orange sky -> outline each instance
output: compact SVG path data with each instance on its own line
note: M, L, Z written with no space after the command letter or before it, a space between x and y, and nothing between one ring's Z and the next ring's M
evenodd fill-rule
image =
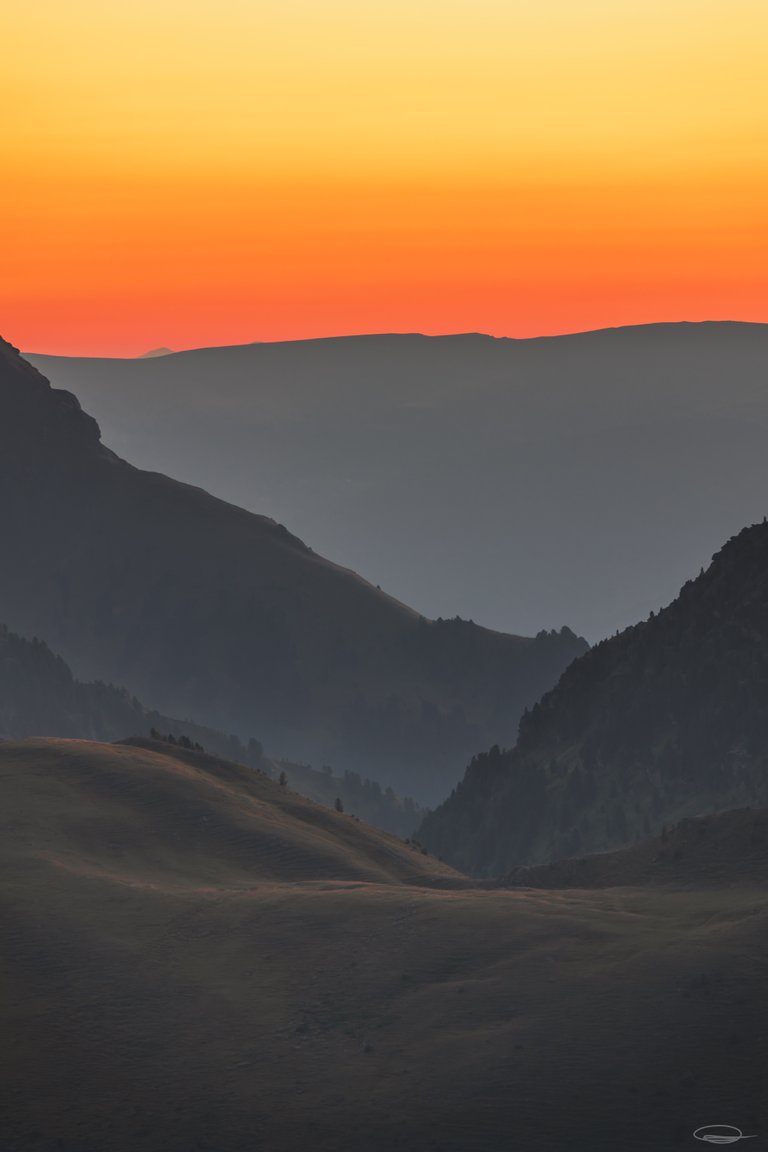
M768 319L768 3L750 0L386 0L132 0L131 5L107 5L101 0L6 0L0 98L3 115L1 334L26 350L131 355L157 345L188 346L387 330L529 335L664 319Z

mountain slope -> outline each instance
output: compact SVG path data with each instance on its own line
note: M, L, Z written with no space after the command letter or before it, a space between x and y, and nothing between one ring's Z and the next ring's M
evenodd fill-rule
M274 761L265 755L259 741L245 745L236 737L186 721L178 721L144 707L138 699L111 684L78 682L65 662L39 640L26 641L0 624L0 740L34 737L58 737L93 741L152 740L151 746L171 755L180 738L201 746L208 752L256 768L276 781L285 772L288 785L302 795L332 808L339 797L345 810L403 838L411 835L425 813L408 796L403 798L350 770L336 776L328 766L323 772L308 765ZM183 743L176 750L183 755Z
M471 888L442 864L360 824L291 796L267 779L211 758L78 742L32 741L0 747L0 913L2 1145L16 1152L286 1152L368 1150L372 1152L489 1152L521 1141L534 1152L612 1152L621 1149L687 1149L695 1128L713 1121L739 1124L747 1135L768 1128L764 1075L768 923L764 885L671 889L546 892Z
M0 624L0 739L48 736L111 741L138 734L148 736L154 727L176 737L182 735L216 753L240 760L246 758L247 750L236 738L195 724L190 721L180 722L148 709L126 691L104 683L83 683L75 680L67 664L40 641L23 639Z
M516 886L554 889L665 885L700 887L707 885L729 885L745 887L768 884L768 810L746 808L695 818L686 818L657 837L623 849L554 861L549 864L516 868L506 882Z
M674 603L651 618L600 644L567 669L557 686L521 720L517 747L503 754L497 749L474 760L460 785L442 806L426 818L419 835L429 846L469 871L501 874L518 865L624 845L659 830L663 823L719 808L768 804L768 526L762 522L732 538L697 579L687 583Z
M274 514L320 551L343 561L430 616L467 616L505 631L533 632L566 620L591 639L604 638L670 600L690 573L696 572L734 527L762 517L768 467L764 445L768 436L768 324L709 323L652 325L536 340L510 340L470 334L445 337L389 335L203 349L148 362L31 357L57 385L73 389L102 425L107 442L130 461L200 485L254 511Z
M56 391L6 343L0 346L0 533L5 551L0 573L0 603L7 625L22 634L42 636L69 662L78 678L116 681L171 715L194 716L197 721L246 738L253 732L277 755L361 771L424 802L443 796L471 751L492 739L512 739L522 707L536 699L586 645L567 630L530 639L492 633L464 621L428 622L352 573L319 557L277 523L226 504L202 491L127 465L101 444L97 425L70 393Z

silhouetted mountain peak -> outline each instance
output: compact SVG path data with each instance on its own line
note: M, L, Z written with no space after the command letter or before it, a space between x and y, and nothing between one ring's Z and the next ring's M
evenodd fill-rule
M84 413L77 398L70 391L54 389L43 375L23 358L17 348L0 337L0 399L3 409L3 418L0 430L0 441L5 451L15 448L27 450L29 436L38 437L48 451L59 441L58 447L65 447L67 440L81 447L86 444L100 445L101 436L99 426L94 418ZM112 455L102 448L102 453Z

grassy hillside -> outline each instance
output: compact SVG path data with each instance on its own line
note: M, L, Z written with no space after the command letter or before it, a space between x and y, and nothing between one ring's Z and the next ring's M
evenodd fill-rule
M419 835L432 848L468 871L500 875L515 867L625 845L660 831L663 824L716 809L768 804L768 528L765 521L741 532L721 549L706 572L684 586L678 598L664 610L596 647L569 667L557 686L521 720L518 744L510 753L496 749L475 759L449 800L426 819Z
M120 745L40 739L0 744L5 810L14 812L5 847L27 844L31 828L36 846L45 845L59 859L119 882L201 884L205 878L233 888L278 879L285 881L331 879L413 883L456 877L452 869L404 842L345 814L339 814L304 798L255 770L203 753L132 741Z
M200 1152L305 1151L492 1152L516 1142L540 1152L690 1147L693 1128L717 1121L758 1133L768 1130L763 1068L768 1053L761 1023L768 1008L764 958L768 937L765 888L744 875L736 888L545 892L467 888L449 869L382 834L286 794L278 785L212 759L74 742L33 741L0 747L0 898L2 902L0 1040L3 1077L3 1142L18 1152Z
M400 797L390 788L381 788L377 781L362 777L358 773L348 770L339 775L334 773L331 766L318 770L308 765L281 761L270 763L272 777L278 779L284 773L287 785L316 802L333 807L339 799L345 811L355 814L378 827L402 837L411 837L427 812L410 797Z
M131 462L201 485L242 506L278 517L315 548L361 572L429 616L467 616L504 631L531 632L566 621L592 641L606 637L668 602L734 528L763 516L768 467L764 445L768 435L768 324L708 323L648 325L543 339L513 340L470 334L450 336L382 335L195 350L149 361L31 357L56 385L71 389L100 422L107 442Z
M236 737L186 721L171 719L145 707L125 690L103 683L82 683L75 679L66 663L52 652L43 641L23 639L0 624L0 739L47 736L109 741L138 737L162 736L161 745L185 739L211 753L258 768L276 780L284 773L288 784L303 795L333 808L338 797L346 810L381 828L402 836L410 836L425 813L413 801L351 771L336 776L329 767L320 772L308 765L274 761L264 754L261 744L253 738L246 745Z
M472 751L494 739L510 741L524 705L532 703L587 645L567 630L530 638L501 635L462 621L429 622L358 576L316 555L280 525L220 501L200 490L131 467L101 445L96 423L81 411L73 395L56 391L5 343L0 348L0 531L5 555L0 571L0 606L9 626L22 634L42 636L69 662L78 678L116 681L169 715L194 716L197 721L246 739L254 733L278 756L356 770L425 802L443 796Z

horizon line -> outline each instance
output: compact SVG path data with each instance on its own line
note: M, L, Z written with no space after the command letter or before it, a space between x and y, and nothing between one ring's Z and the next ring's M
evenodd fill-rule
M768 321L759 321L724 319L646 321L593 328L566 330L562 332L527 336L496 335L478 330L461 330L443 333L430 333L417 330L383 330L358 333L343 333L272 340L260 339L228 344L192 345L184 348L173 348L153 357L154 348L132 355L42 352L37 352L33 349L21 349L21 355L63 359L81 359L130 361L164 359L173 356L199 352L256 347L373 339L385 337L417 337L430 340L443 340L471 337L522 344L646 328L703 327L708 325L763 327L768 326Z

